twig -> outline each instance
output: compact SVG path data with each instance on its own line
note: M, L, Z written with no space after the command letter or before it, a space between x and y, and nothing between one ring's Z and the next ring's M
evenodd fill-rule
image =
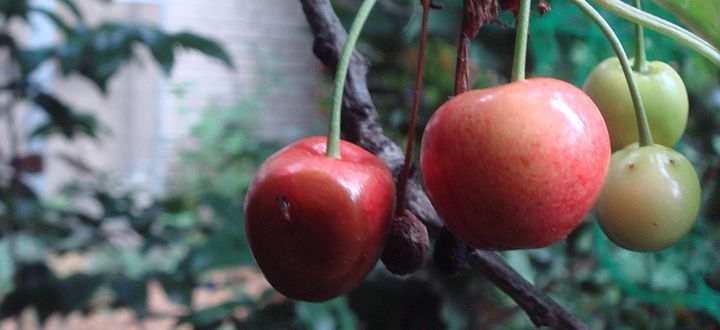
M370 65L369 61L356 51L352 58L343 98L342 127L344 138L372 152L385 162L397 177L403 162L403 152L401 148L384 135L378 119L378 115L368 90L366 78ZM491 252L476 250L471 254L470 265L480 271L499 288L515 300L525 311L536 326L549 326L556 329L588 329L585 325L542 292L524 279L504 262L499 256ZM346 32L333 9L329 0L301 0L302 7L314 37L313 51L320 61L334 72L338 63L339 55L347 37ZM425 194L411 179L408 186L408 208L425 223L431 235L436 235L442 226L442 222Z
M513 269L505 263L503 259L494 253L476 250L470 255L469 262L471 267L478 270L500 289L511 297L526 313L537 327L548 326L554 329L588 329L590 328L575 317L536 287L526 281Z
M454 91L456 96L468 90L469 82L468 53L468 48L471 39L477 35L484 23L489 22L496 21L498 12L497 3L491 0L464 0L463 10L462 25L457 51L456 69Z
M421 92L423 87L423 77L427 38L427 29L429 18L430 4L431 0L422 0L423 14L419 46L418 47L418 60L413 104L411 110L410 121L408 127L408 134L403 166L398 181L396 215L399 216L405 213L406 209L407 181L408 183L411 162L413 154L413 149L415 137L415 132L417 119L420 103Z

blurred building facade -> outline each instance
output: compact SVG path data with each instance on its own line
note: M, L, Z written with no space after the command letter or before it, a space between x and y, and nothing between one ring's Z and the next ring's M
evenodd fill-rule
M87 19L94 23L104 20L118 20L157 25L170 32L191 31L222 43L235 62L236 70L231 71L219 62L195 53L179 52L171 77L165 76L146 51L141 50L138 60L125 67L109 84L108 94L104 95L94 87L80 78L48 75L47 81L58 95L76 109L95 113L110 133L99 143L87 141L69 144L61 139L54 139L44 146L48 171L42 179L42 191L53 192L75 174L57 155L66 154L80 158L100 170L156 193L162 192L168 180L172 180L173 169L177 164L177 151L189 144L188 129L209 104L230 105L244 98L253 98L262 105L262 116L258 117L262 138L286 140L304 134L305 128L321 125L314 92L322 65L313 57L311 37L299 1L270 0L266 1L246 0L116 0L109 4L95 0L80 0Z

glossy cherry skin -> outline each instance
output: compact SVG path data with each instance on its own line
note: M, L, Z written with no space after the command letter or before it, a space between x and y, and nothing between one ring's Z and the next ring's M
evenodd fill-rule
M395 201L394 180L387 166L377 157L352 143L341 141L341 159L325 157L326 137L311 137L296 142L280 150L265 161L256 174L246 196L244 207L246 232L254 258L271 285L281 293L293 299L309 301L324 301L340 295L362 280L377 262L390 227Z
M635 143L613 154L609 171L604 187L596 206L598 221L606 235L616 244L626 249L645 252L662 250L674 244L685 236L695 223L700 208L701 190L697 175L691 163L682 155L670 149L659 145L640 147Z
M421 157L422 177L430 199L450 231L466 243L480 249L523 249L544 247L561 239L574 229L590 210L601 190L610 160L610 145L607 130L597 107L582 91L564 81L548 78L535 78L486 89L470 91L452 98L439 108L429 121L422 140Z
M686 89L681 78L673 68L663 62L653 61L647 63L647 71L641 72L633 72L638 86L654 142L672 148L679 140L685 131L688 115L688 98ZM621 149L632 143L639 141L636 117L634 107L622 69L617 58L613 57L605 60L595 67L584 84L584 90L596 104L604 117L610 135L612 151Z

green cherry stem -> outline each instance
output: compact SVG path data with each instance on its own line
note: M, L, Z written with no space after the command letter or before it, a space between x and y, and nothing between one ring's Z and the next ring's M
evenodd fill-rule
M408 132L408 137L403 165L398 183L396 215L401 216L405 211L407 202L406 193L409 174L410 163L412 159L415 130L420 101L420 97L423 86L423 75L425 58L427 35L427 27L429 18L430 6L430 0L422 0L422 8L423 12L420 39L418 51L418 59L414 98Z
M637 72L645 72L648 70L645 51L644 40L644 36L643 29L642 25L635 23L635 57L633 65L633 70ZM635 8L641 10L641 0L633 0L633 4Z
M377 0L364 0L360 7L348 33L347 40L342 52L336 72L334 87L333 104L329 121L329 129L327 137L327 145L326 156L339 159L340 157L340 135L341 113L343 94L350 60L361 31L372 9Z
M694 50L709 60L717 66L720 66L720 51L714 47L709 43L696 35L681 27L631 6L619 0L594 0L592 1L604 9L634 23L640 24L647 28L651 29L668 37Z
M525 71L527 48L530 12L530 0L520 0L520 6L517 21L516 38L512 71L511 81L520 81L525 79Z
M636 82L634 77L633 72L621 43L609 25L599 13L585 0L571 0L574 4L593 20L593 21L601 30L611 44L618 58L627 82L629 86L631 96L635 109L640 141L639 142L640 146L652 146L653 142L647 119Z

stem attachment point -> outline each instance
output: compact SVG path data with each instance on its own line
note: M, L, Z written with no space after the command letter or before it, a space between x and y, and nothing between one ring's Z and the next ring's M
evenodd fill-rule
M360 7L351 27L337 67L334 86L333 103L329 121L329 128L327 138L327 143L326 156L333 158L340 159L340 123L343 93L350 61L361 31L372 9L377 0L364 0Z
M511 81L519 81L525 79L525 71L527 52L527 46L530 12L530 8L531 0L520 0L520 6L517 21L516 40L515 45Z
M639 142L640 146L649 146L653 145L653 141L647 119L641 99L639 90L636 83L633 72L628 59L622 45L610 26L598 12L585 0L571 0L578 8L590 18L601 30L611 44L618 58L629 87L631 96L635 109L636 116L640 141Z

